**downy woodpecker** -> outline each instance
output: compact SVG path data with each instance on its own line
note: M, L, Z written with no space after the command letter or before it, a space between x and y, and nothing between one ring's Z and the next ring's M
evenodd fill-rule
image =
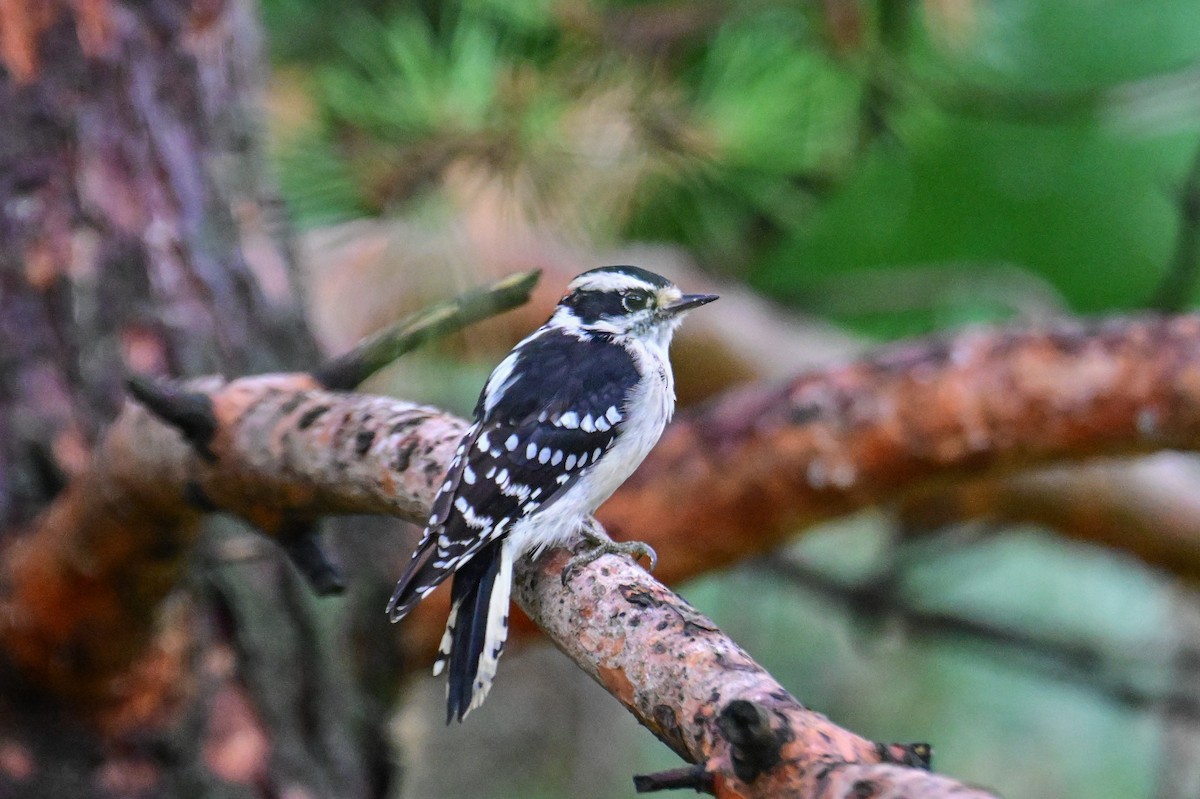
M548 322L519 343L493 371L477 403L474 420L456 452L433 506L426 530L386 609L392 621L398 621L448 576L453 575L451 609L433 674L448 669L447 720L460 719L483 702L491 686L506 638L514 560L527 555L534 557L581 531L591 547L575 558L575 564L612 551L654 558L652 549L641 543L615 544L594 527L590 516L634 471L657 441L673 412L676 397L667 346L686 311L717 299L716 295L685 294L664 277L633 266L610 266L587 271L574 279Z

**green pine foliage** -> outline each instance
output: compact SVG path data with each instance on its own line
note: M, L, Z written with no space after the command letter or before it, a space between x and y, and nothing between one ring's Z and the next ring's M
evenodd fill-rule
M263 0L276 60L304 70L315 110L307 126L280 134L277 150L285 193L301 226L433 208L452 214L462 175L503 187L530 221L585 235L599 247L634 239L677 242L709 269L751 280L760 289L798 307L880 336L895 337L973 321L996 321L1057 311L1144 307L1159 298L1179 224L1176 194L1200 137L1200 74L1190 64L1200 58L1200 3L1164 0L1135 7L1119 2L805 3L770 1L723 5L585 0L414 2L350 0L332 14L321 0ZM1190 304L1196 291L1185 279L1171 284L1187 294L1172 304ZM838 27L824 11L835 6L852 15Z
M277 59L310 66L318 117L307 130L291 132L278 147L286 192L302 226L364 214L399 213L445 189L446 171L466 162L501 181L523 181L531 218L586 228L605 244L631 237L670 238L711 257L703 260L749 268L760 249L748 243L760 228L789 231L802 223L814 186L825 186L849 163L853 144L844 133L854 122L861 80L826 53L808 11L788 5L751 5L672 43L664 54L614 47L600 7L589 7L580 21L553 15L551 4L461 2L424 10L407 5L351 4L321 30L312 22L315 4L294 0L267 2L271 25L302 32L308 49L298 50L286 40L276 48ZM608 186L580 197L579 186Z

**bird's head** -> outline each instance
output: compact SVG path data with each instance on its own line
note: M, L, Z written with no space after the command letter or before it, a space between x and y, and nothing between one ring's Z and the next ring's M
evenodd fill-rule
M716 300L718 295L704 294L685 294L669 280L650 271L632 266L606 266L582 273L568 285L568 292L560 301L550 323L567 330L641 339L666 346L676 328L687 311Z

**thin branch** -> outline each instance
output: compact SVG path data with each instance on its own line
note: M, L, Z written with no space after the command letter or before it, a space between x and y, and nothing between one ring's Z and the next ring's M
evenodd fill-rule
M1178 202L1179 225L1172 260L1150 302L1151 307L1166 312L1178 312L1191 305L1200 271L1200 148L1198 146L1183 184L1179 189Z
M1032 632L1026 629L997 624L959 613L921 608L899 591L893 581L850 582L832 576L811 564L776 555L755 561L756 566L801 588L844 606L859 617L895 619L903 622L905 631L914 637L951 639L989 644L1028 656L1029 663L1051 678L1088 688L1118 705L1143 710L1156 710L1166 717L1194 722L1200 720L1200 696L1171 687L1157 690L1106 673L1105 666L1113 657L1095 645ZM1174 655L1186 661L1200 660L1194 650L1176 650ZM1157 664L1165 673L1169 654L1165 649L1162 663ZM1141 661L1128 664L1130 668L1151 663Z
M422 310L365 339L352 350L325 363L314 371L313 377L322 386L331 390L352 390L376 372L417 347L482 320L524 304L528 299L541 274L539 269L510 275L489 285L472 290L447 301Z
M668 790L691 789L698 793L715 794L715 786L713 776L702 766L688 766L646 775L638 775L633 778L636 793L650 793Z
M216 421L210 399L204 393L187 391L165 381L155 381L139 376L132 376L125 381L129 394L152 411L164 421L179 430L199 454L209 459L213 457L209 446L216 431Z
M905 496L897 507L900 518L908 527L931 530L968 520L981 520L996 524L1038 524L1064 537L1129 553L1144 563L1190 583L1200 582L1200 497L1196 496L1200 479L1200 462L1192 455L1170 452L1133 460L1124 459L1104 460L1084 465L1064 466L996 478L989 477L948 485L940 485Z

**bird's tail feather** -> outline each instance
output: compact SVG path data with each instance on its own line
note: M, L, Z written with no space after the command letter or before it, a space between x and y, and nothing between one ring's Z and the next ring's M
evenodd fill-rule
M486 546L465 566L455 573L452 591L452 607L434 671L435 676L448 667L447 702L447 723L456 718L460 721L472 710L480 705L490 690L507 636L509 603L511 593L513 556L511 549L501 540Z

